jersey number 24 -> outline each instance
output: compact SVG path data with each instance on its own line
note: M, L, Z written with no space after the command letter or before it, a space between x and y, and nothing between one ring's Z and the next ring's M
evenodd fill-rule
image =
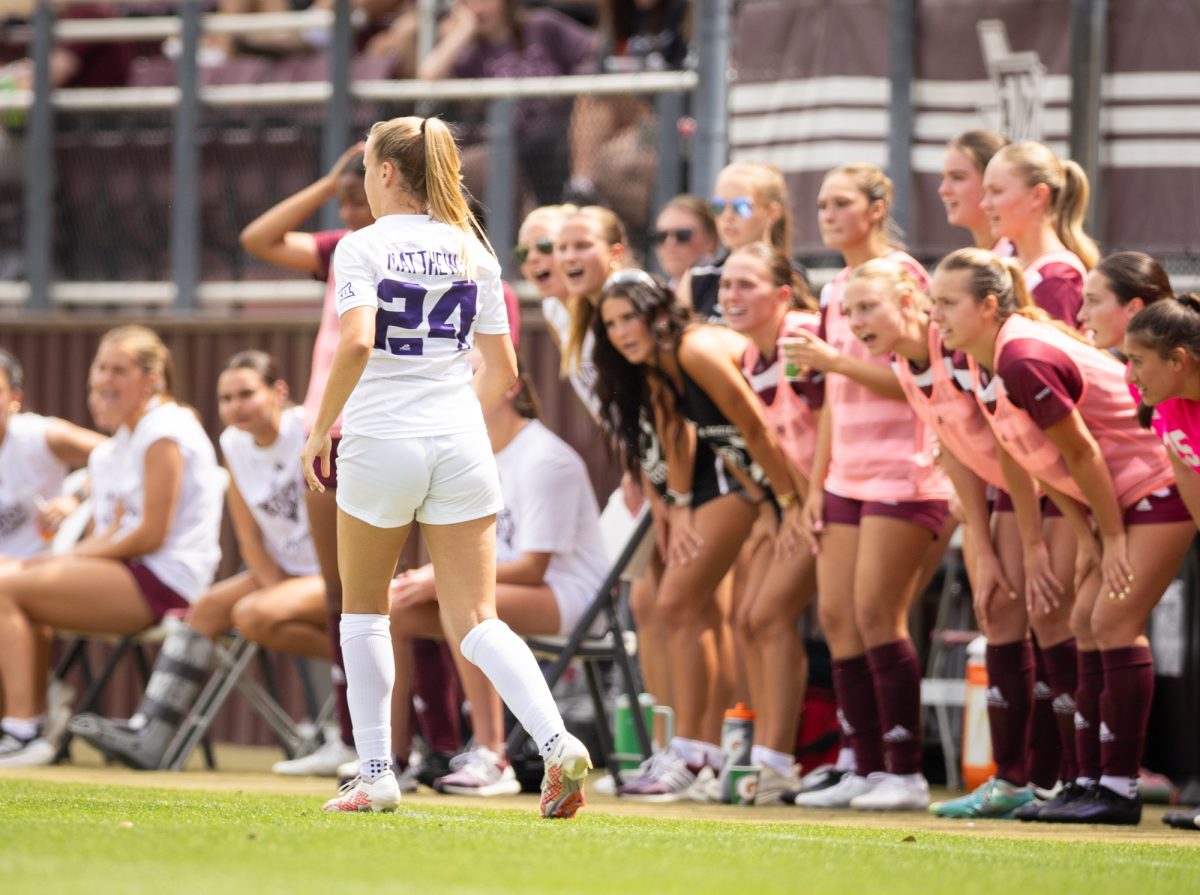
M426 337L388 335L393 329L418 330L425 315L425 303L429 291L415 283L386 279L379 283L377 291L381 304L377 311L374 347L399 356L424 355L424 339L455 339L459 351L470 347L467 337L476 316L477 304L477 284L470 281L455 281L430 308L427 315L428 333ZM456 311L458 319L457 327L450 321Z

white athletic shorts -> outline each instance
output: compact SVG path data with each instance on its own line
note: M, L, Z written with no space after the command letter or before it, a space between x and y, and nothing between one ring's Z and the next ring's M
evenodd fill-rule
M426 524L443 525L465 522L496 514L503 506L496 464L486 430L444 435L386 439L344 434L338 448L338 477L336 493L338 507L357 519L379 528L395 528L415 521Z

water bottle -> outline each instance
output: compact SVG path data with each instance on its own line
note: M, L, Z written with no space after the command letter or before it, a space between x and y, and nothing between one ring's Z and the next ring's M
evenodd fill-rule
M739 702L733 708L726 710L722 727L721 744L723 756L720 777L722 803L733 804L735 799L731 769L749 767L752 748L755 713Z

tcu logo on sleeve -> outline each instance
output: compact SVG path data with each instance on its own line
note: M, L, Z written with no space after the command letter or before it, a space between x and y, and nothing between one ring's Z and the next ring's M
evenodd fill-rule
M470 281L454 281L440 293L415 283L386 279L378 284L377 293L380 303L376 316L375 348L400 356L417 356L425 354L425 340L453 340L457 351L464 351L470 348L468 336L477 311L477 284ZM423 323L427 324L425 335L419 335Z

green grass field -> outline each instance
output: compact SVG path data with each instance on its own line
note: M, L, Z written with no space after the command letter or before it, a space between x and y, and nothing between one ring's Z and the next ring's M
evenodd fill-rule
M325 816L312 797L61 783L0 778L0 892L10 895L29 893L223 893L304 893L365 890L432 893L734 893L890 893L1004 893L1010 895L1038 892L1139 895L1200 892L1200 848L1172 845L1050 840L936 833L915 829L633 817L590 811L570 822L546 822L529 810L475 809L412 801L393 815Z

